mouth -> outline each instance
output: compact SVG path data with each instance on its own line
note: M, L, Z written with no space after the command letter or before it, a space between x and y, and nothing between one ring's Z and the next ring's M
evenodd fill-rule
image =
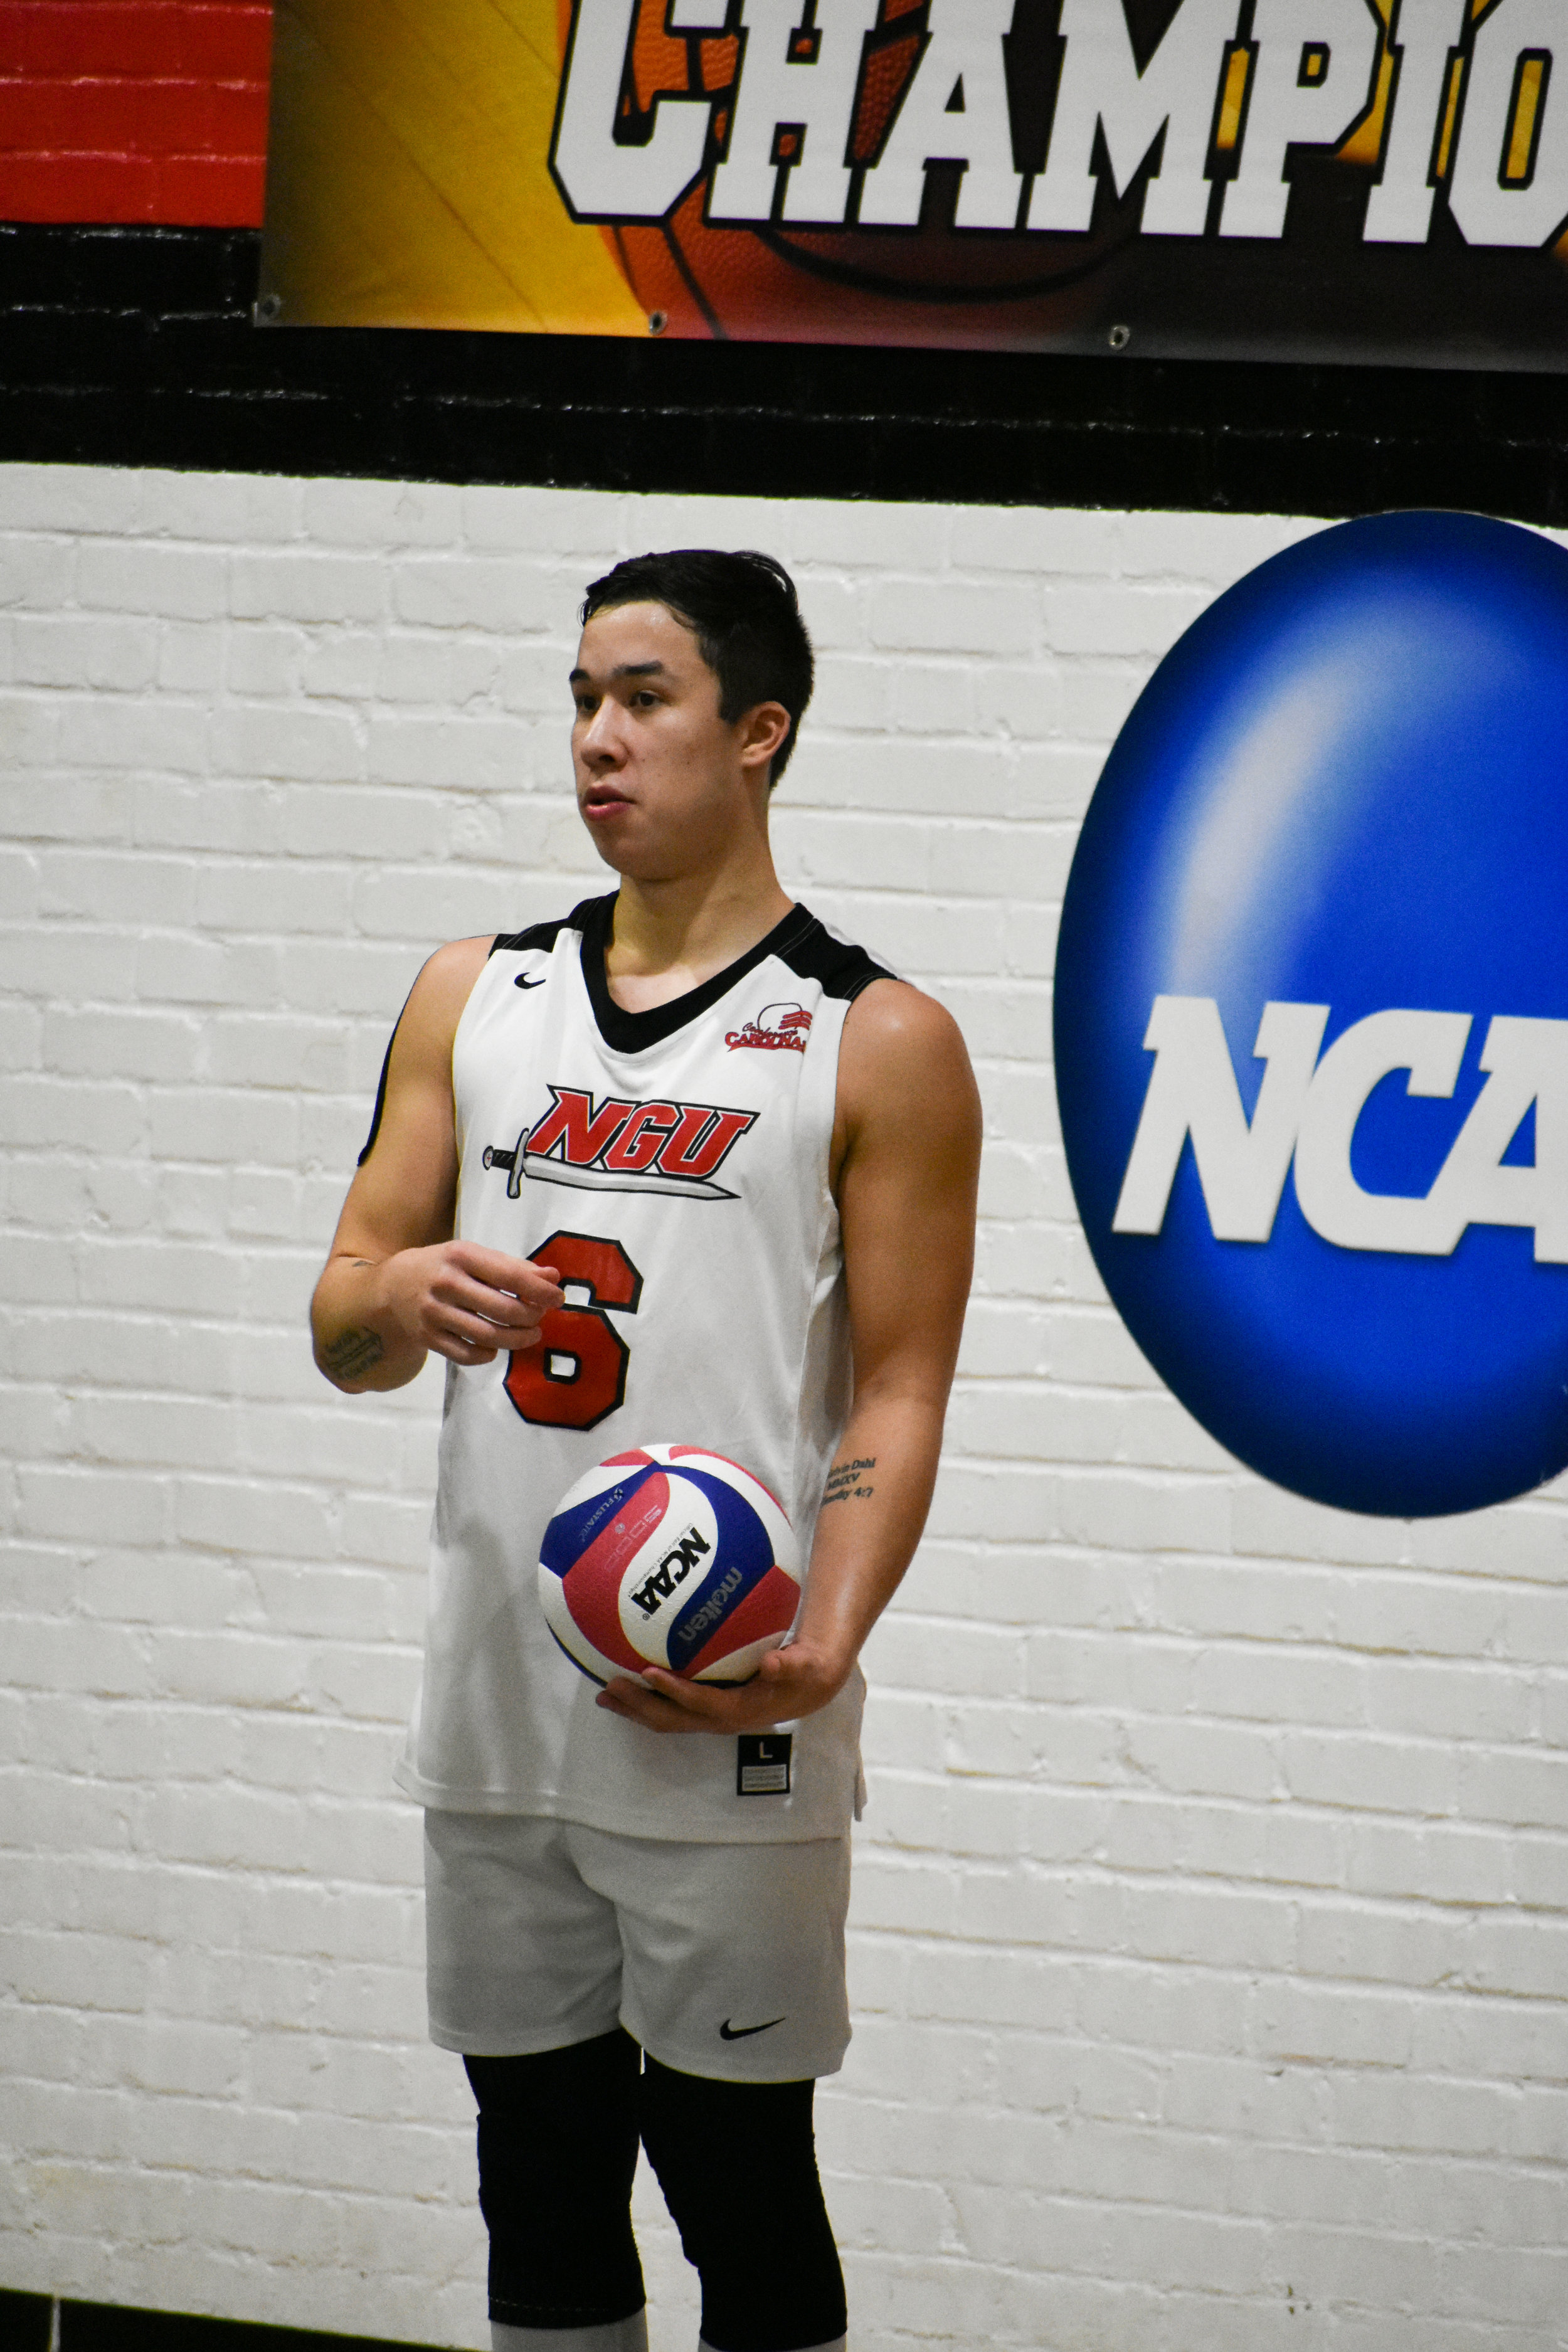
M605 820L631 804L626 796L607 784L598 783L591 786L582 798L582 814L590 822Z

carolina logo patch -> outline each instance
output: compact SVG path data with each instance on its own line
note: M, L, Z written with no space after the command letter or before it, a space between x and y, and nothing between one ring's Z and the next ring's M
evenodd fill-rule
M728 1049L792 1050L805 1054L813 1015L797 1003L779 1003L768 1005L740 1029L725 1034Z
M487 1146L482 1156L484 1168L509 1171L508 1196L517 1199L524 1178L592 1190L653 1192L676 1197L729 1200L738 1195L712 1181L738 1141L758 1121L758 1111L665 1100L640 1103L612 1096L600 1102L590 1091L550 1085L552 1105L510 1150Z

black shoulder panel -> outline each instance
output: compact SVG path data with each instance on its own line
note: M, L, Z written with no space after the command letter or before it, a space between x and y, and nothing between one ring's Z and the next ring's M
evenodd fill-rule
M588 917L599 901L587 900L581 903L566 917L534 925L516 933L497 935L489 952L492 954L499 950L551 951L563 929L582 930Z
M895 979L899 976L876 961L862 947L837 939L803 907L795 911L806 919L797 933L773 950L797 975L816 981L828 997L852 1002L870 982L881 979Z

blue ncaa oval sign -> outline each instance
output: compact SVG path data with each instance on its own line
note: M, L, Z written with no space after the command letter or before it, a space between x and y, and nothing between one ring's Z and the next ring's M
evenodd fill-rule
M1533 1488L1568 1465L1568 553L1523 529L1463 514L1410 513L1343 524L1271 560L1221 597L1175 646L1141 697L1111 752L1086 819L1066 894L1056 972L1056 1074L1071 1184L1097 1265L1131 1334L1176 1395L1223 1444L1268 1478L1322 1503L1402 1517L1470 1511Z

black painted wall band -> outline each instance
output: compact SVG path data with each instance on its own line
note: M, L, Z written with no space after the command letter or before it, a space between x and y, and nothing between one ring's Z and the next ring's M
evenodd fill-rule
M0 459L772 496L1346 515L1411 504L1466 507L1537 523L1568 523L1568 376L655 341L374 330L257 328L252 322L258 239L249 231L0 225Z
M216 2318L89 2303L0 2289L0 2337L8 2352L422 2352L422 2347L398 2343Z

